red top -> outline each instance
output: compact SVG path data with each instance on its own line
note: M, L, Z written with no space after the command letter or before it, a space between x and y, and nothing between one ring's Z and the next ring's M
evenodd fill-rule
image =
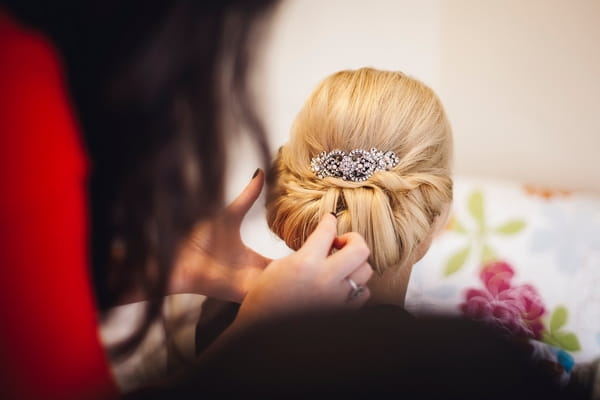
M86 174L86 161L79 134L68 100L59 60L53 48L38 35L25 29L0 11L0 334L0 399L62 399L115 398L117 393L98 334L98 322L88 268L88 231L85 184Z

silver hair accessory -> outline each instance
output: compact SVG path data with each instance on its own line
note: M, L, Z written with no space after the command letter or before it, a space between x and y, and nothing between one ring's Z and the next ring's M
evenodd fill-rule
M365 289L363 286L357 284L355 281L348 277L346 279L349 283L351 287L351 290L348 297L348 300L351 301L358 297Z
M355 149L346 154L343 150L334 150L328 153L322 152L311 159L311 170L320 178L333 177L354 182L361 182L366 180L372 176L375 172L392 169L399 163L399 159L394 152L390 151L385 152L372 147L371 150Z

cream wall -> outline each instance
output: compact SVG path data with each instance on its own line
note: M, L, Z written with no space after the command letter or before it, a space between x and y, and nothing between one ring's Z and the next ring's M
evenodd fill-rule
M456 139L456 173L499 177L569 189L589 189L600 193L600 165L598 159L600 146L600 0L505 0L499 1L453 0L440 2L441 18L439 93L445 103L454 127Z
M507 179L567 189L585 189L600 193L600 168L596 160L600 145L600 17L600 0L428 0L420 1L370 0L289 0L283 2L273 21L272 32L256 80L261 106L274 150L286 141L290 125L303 102L318 82L327 75L340 69L367 66L404 71L424 81L437 92L445 105L454 129L456 147L455 170L457 174ZM267 231L262 204L254 208L243 230L243 238L252 246L273 257L286 254L287 250ZM228 197L232 198L245 184L258 164L247 143L236 143Z

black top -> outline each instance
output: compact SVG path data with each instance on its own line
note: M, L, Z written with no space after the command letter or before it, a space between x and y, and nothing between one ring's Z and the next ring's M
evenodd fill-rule
M382 306L350 312L330 313L291 316L263 324L247 331L217 356L184 378L135 393L132 398L195 398L202 395L235 396L246 398L336 398L481 399L537 399L574 398L556 386L552 371L532 362L527 343L511 340L484 326L472 321L435 316L417 319L401 308L390 306Z

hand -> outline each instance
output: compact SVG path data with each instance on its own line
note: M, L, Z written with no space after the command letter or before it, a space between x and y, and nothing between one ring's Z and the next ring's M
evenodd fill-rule
M221 300L241 302L250 288L264 269L272 260L262 256L246 246L241 239L240 229L243 219L258 197L264 184L264 173L259 169L256 175L238 197L215 218L198 224L193 230L188 241L182 246L175 264L170 285L169 293L194 293L201 294Z
M327 214L322 219L316 229L307 240L302 248L295 253L271 263L262 273L242 303L236 322L241 323L263 319L294 311L317 310L336 308L354 308L362 306L370 296L366 284L373 272L368 262L369 250L363 238L358 233L348 233L337 237L337 221L333 215ZM365 289L356 298L350 298L352 286L348 278Z

